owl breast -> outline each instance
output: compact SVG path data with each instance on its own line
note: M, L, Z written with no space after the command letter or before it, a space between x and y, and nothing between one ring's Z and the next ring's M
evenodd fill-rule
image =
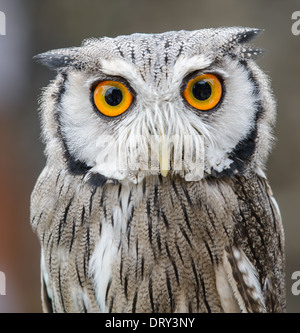
M178 312L199 311L204 312L221 311L221 307L215 286L215 266L219 261L223 251L222 247L218 248L213 244L219 244L221 238L226 245L229 236L232 232L232 220L227 212L221 208L216 212L213 201L224 200L221 194L214 193L214 189L208 192L212 198L208 198L203 184L195 184L187 187L180 177L166 180L158 177L153 177L138 185L120 185L107 188L107 194L103 203L106 208L107 219L103 220L101 234L92 256L90 268L96 282L96 293L97 299L103 311L130 312ZM200 196L205 195L205 200Z
M149 177L139 184L124 184L100 180L96 178L88 181L82 176L72 176L66 172L46 167L37 184L32 196L32 224L42 242L42 275L46 285L46 293L51 300L53 311L76 312L80 311L105 312L223 312L226 303L226 309L239 309L231 288L224 282L227 276L223 268L224 251L234 245L244 251L252 263L247 264L257 275L262 286L267 272L273 266L282 267L281 257L266 248L279 248L280 239L274 237L275 211L270 207L268 213L258 202L267 196L261 189L261 180L255 178L251 186L242 179L232 180L204 180L197 182L186 182L180 177ZM245 202L244 198L246 191L252 191L251 196L255 202ZM270 267L261 264L267 259ZM249 222L244 222L240 216L245 216ZM226 300L220 299L220 293L225 295ZM280 281L273 281L280 287Z
M51 179L55 178L55 182L38 182L35 189L44 194L38 203L33 192L32 201L34 214L33 225L43 242L43 275L47 282L47 291L51 299L55 299L56 310L65 311L81 311L85 308L100 311L128 312L199 311L206 312L222 310L215 289L214 265L217 265L223 249L222 245L232 233L231 215L221 205L217 211L214 207L215 199L224 202L226 187L220 184L218 193L217 189L207 192L207 183L190 183L187 187L180 176L176 179L152 177L137 185L105 184L104 186L92 187L81 180L81 186L77 186L73 176L57 171L53 178L53 170L45 169L40 179L45 179L45 174L51 174ZM60 200L49 199L49 193L58 193Z

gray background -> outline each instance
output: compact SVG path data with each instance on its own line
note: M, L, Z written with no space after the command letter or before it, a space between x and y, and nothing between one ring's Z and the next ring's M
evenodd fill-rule
M159 32L184 29L189 30L211 27L228 26L248 26L266 29L264 33L257 38L254 43L268 51L257 61L272 79L272 84L278 103L278 117L276 131L277 141L269 160L267 174L282 213L286 235L286 249L287 267L286 272L288 312L300 312L300 297L291 294L291 274L295 271L300 271L299 255L300 251L300 231L298 215L300 188L299 168L300 164L299 148L300 144L300 85L299 81L300 69L300 36L294 36L291 31L292 21L291 16L294 11L300 10L299 0L248 1L234 0L223 1L179 0L84 0L0 0L0 8L6 15L6 36L0 36L0 270L6 273L7 296L0 296L0 312L40 312L39 245L36 236L32 233L29 222L29 206L30 194L36 180L44 165L43 148L39 137L40 133L37 103L41 90L55 74L32 62L32 55L54 48L80 45L82 40L89 37L112 36L137 32Z

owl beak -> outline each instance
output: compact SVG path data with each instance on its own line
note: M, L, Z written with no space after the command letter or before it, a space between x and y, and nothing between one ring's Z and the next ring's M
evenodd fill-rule
M163 177L166 177L169 171L169 154L167 142L165 134L161 134L160 137L159 161L160 167L160 172Z

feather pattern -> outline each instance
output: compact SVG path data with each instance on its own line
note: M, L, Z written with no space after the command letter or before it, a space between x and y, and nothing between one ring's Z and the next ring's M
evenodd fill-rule
M273 227L278 223L273 214L257 216L246 202L241 207L233 191L246 191L250 183L257 206L266 194L258 184L266 181L255 175L246 180L238 177L231 180L206 181L185 183L181 178L150 178L144 184L132 185L110 184L93 188L80 177L67 174L59 177L58 182L43 182L45 174L57 174L63 171L47 167L37 185L32 197L33 226L42 241L44 251L43 278L46 282L48 296L44 293L44 300L51 299L53 311L72 312L76 311L129 312L224 312L222 294L218 293L216 286L218 267L222 266L233 295L238 305L238 311L249 312L283 311L285 306L284 299L283 260L282 253L278 251L280 241ZM251 247L238 236L242 223L245 233L253 233L244 216L259 218L265 232L251 239ZM50 200L57 187L61 189L61 201ZM272 287L268 267L264 262L267 255L273 268ZM268 300L271 288L277 292L277 297L272 297L272 306ZM237 221L235 215L239 213L243 211L243 220ZM40 216L44 212L38 223L35 216ZM69 203L66 208L64 201ZM266 247L261 247L262 241Z

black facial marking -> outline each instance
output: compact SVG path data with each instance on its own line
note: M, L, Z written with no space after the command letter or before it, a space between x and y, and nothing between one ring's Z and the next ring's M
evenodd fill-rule
M55 92L52 96L54 99L57 106L60 106L62 98L66 90L66 86L68 78L68 77L67 73L63 72L59 75L61 75L61 80L60 78L59 86L57 92ZM57 117L57 113L56 111L56 115Z
M257 129L256 125L250 132L248 136L245 139L241 140L235 148L228 156L229 160L230 159L234 161L230 164L230 167L219 172L212 168L211 176L219 178L226 176L230 178L237 173L242 173L245 169L251 158L255 150L256 145Z
M257 127L255 126L244 140L240 141L233 151L229 154L229 158L233 160L235 165L238 170L242 170L245 164L246 161L247 163L255 150L257 133Z
M82 175L87 173L91 168L85 163L75 159L70 153L68 149L67 145L64 140L63 140L65 148L65 155L67 162L69 172L75 175Z
M224 176L231 177L237 173L242 173L245 169L255 151L256 146L257 130L257 123L259 119L263 116L264 110L260 96L260 91L261 91L259 83L257 79L252 71L249 67L247 59L241 59L239 62L245 69L248 73L248 79L252 82L253 86L253 94L256 98L255 105L255 117L254 119L255 125L249 133L246 138L240 141L233 151L229 154L228 158L233 160L229 168L226 169L221 172L217 172L217 171L213 169L211 175L219 178Z
M108 182L113 184L116 185L120 183L117 180L108 178L100 174L96 173L92 173L89 178L89 181L88 181L91 186L95 187L95 188L100 186L101 187L105 186Z
M248 79L252 82L253 86L253 94L257 99L255 102L256 109L255 116L255 122L257 122L259 118L263 115L264 111L261 99L259 95L260 95L260 91L261 91L259 83L251 69L250 69L248 65L248 61L244 59L242 59L238 62L245 68L248 73Z
M68 81L68 76L65 72L61 73L61 79L59 85L58 90L55 96L52 97L54 97L56 102L55 115L54 115L57 122L58 123L57 134L60 138L64 148L64 156L67 162L68 169L72 174L77 175L81 175L87 173L90 169L92 167L87 166L85 163L75 159L71 154L68 148L66 141L63 136L61 130L60 111L62 98L66 90L66 85Z

